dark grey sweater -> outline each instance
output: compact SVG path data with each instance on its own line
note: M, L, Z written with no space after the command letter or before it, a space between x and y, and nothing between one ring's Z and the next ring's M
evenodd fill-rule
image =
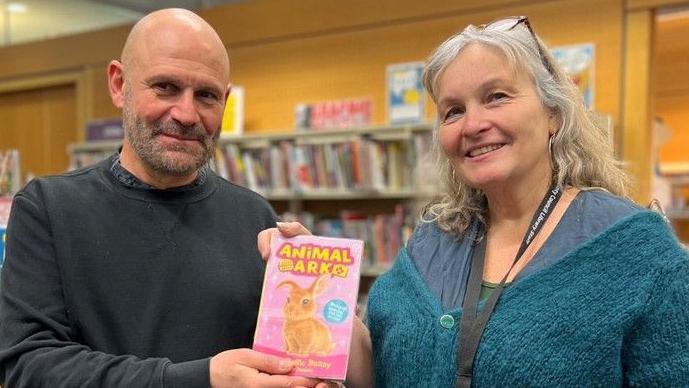
M0 284L0 381L8 387L83 387L207 387L209 383L209 357L224 350L251 346L260 296L264 265L256 248L256 236L259 231L274 225L275 214L265 200L253 192L231 184L210 172L202 184L174 190L145 189L124 185L111 173L112 157L94 166L63 175L36 179L28 184L15 198L8 228L6 257Z

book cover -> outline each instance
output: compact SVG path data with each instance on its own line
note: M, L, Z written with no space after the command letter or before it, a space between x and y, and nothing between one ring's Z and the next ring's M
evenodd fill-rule
M7 149L9 150L0 151L0 195L14 196L21 188L20 166L19 155L19 151L15 149Z
M243 133L244 119L244 88L240 86L233 86L229 95L228 95L223 115L221 127L221 136L229 136L240 135Z
M1 269L4 262L5 252L6 229L6 226L0 226L0 267Z
M241 151L237 144L229 143L224 148L224 154L228 173L229 181L241 186L246 186L246 177L244 164L241 155Z
M417 123L425 121L425 95L422 78L423 70L423 62L412 62L410 63L393 64L387 66L387 95L388 121L392 124Z
M345 380L352 332L353 318L356 310L361 262L364 245L361 240L313 236L299 236L291 238L275 236L271 244L271 256L267 263L259 313L254 340L253 349L265 353L290 358L296 366L291 374L330 380Z
M310 191L313 187L313 183L312 174L309 162L309 157L307 149L307 145L294 145L291 149L290 165L292 169L291 174L293 184L292 189L296 191Z
M10 196L1 196L0 199L0 268L2 267L4 260L5 248L6 230L12 204L13 198Z

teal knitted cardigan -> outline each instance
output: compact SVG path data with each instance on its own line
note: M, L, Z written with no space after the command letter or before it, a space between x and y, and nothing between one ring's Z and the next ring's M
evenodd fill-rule
M689 257L660 216L650 212L640 212L622 219L554 264L524 277L505 289L483 335L475 361L473 387L618 387L622 386L665 387L689 387ZM368 321L374 350L376 387L452 387L454 382L457 340L461 309L443 311L440 302L430 293L405 249L401 249L393 268L375 282L369 293Z

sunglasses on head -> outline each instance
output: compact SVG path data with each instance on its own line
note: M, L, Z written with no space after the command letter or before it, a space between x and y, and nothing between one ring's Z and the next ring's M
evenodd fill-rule
M510 31L512 30L521 24L525 25L531 35L538 50L541 61L549 73L553 76L555 75L551 65L546 56L527 17L525 16L515 16L497 20L477 27L481 30L485 30L487 29L501 31Z

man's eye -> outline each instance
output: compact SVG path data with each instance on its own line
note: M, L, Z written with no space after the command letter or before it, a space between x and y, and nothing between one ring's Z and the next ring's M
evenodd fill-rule
M209 91L200 91L196 93L197 97L201 99L206 102L210 103L215 102L219 100L218 96L214 93Z
M153 84L152 88L157 92L163 94L169 94L174 93L177 89L177 88L174 84L166 82L161 82Z

